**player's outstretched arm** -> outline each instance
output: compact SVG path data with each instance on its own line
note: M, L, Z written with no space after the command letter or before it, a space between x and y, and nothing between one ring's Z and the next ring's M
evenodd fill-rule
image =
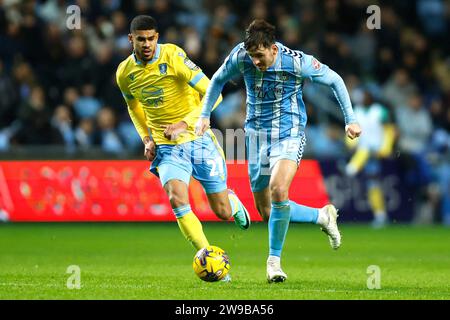
M314 82L329 86L332 90L339 104L344 116L346 126L345 127L346 134L351 139L359 137L362 132L354 114L349 94L342 78L334 71L327 66L322 64L316 59L309 55L304 55L302 58L302 76L309 78Z
M201 115L196 124L195 131L197 135L203 135L205 131L209 128L210 124L210 115L213 109L214 104L220 95L225 84L234 77L240 74L240 70L238 64L238 54L240 46L241 45L237 45L232 51L218 70L216 71L211 80L205 95L203 99L203 107Z
M195 131L197 135L203 135L210 125L210 115L213 109L214 103L219 97L223 88L225 84L228 80L223 71L222 66L214 75L211 80L205 95L202 100L203 104L202 112L197 122L195 127Z
M206 93L211 81L207 76L203 76L199 82L193 87L202 97L199 107L200 109L204 105L206 98ZM209 129L209 116L208 119L204 118L199 118L205 120L201 122L206 123L202 127L206 128L201 130L197 130L198 123L196 123L195 129L196 135L202 135L205 131ZM198 109L196 108L189 114L183 119L187 123L191 123L191 118L198 118ZM221 103L223 99L220 93L211 110L213 110ZM197 133L201 132L201 134Z

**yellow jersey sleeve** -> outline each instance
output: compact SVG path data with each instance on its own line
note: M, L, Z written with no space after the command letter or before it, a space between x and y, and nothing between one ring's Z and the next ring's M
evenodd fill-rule
M183 120L187 123L191 123L196 120L199 116L201 112L202 108L204 95L205 95L210 82L210 80L195 63L190 60L186 54L181 48L177 47L176 52L173 63L174 67L179 78L183 79L187 83L200 94L202 100L200 104L193 110L189 114L185 116ZM219 105L222 100L222 95L220 95L215 104L213 110Z
M147 128L145 113L141 105L138 100L134 98L129 89L126 78L123 75L123 65L119 65L119 66L116 72L116 81L119 88L123 96L128 108L128 112L133 123L142 141L142 139L147 136L150 136L148 126Z
M127 102L134 99L134 97L130 91L128 85L127 80L124 74L125 64L126 66L126 61L123 61L118 67L116 73L116 81L119 88L126 102Z
M202 88L197 85L200 80L206 77L200 68L193 62L189 59L183 49L176 47L173 58L172 62L175 72L176 76L183 81L187 83L198 92L203 96L207 91L201 92Z

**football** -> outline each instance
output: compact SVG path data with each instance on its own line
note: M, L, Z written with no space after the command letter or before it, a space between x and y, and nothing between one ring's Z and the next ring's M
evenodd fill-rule
M204 281L209 282L213 282L222 280L228 273L230 269L230 263L229 258L226 252L222 249L216 246L208 246L199 250L194 257L193 266L194 271L199 278Z

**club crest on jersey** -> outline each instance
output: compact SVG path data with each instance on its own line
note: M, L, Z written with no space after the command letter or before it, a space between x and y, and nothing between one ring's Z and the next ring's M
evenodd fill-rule
M129 74L128 77L130 80L130 81L134 81L135 77L136 76L132 73L133 74Z
M318 60L314 58L312 61L313 67L315 70L321 69L320 68L321 66L319 61Z
M160 74L163 75L167 74L167 64L165 63L160 64L158 65L159 67Z
M200 70L199 69L199 67L193 62L188 58L186 57L184 60L184 64L190 69L194 71Z

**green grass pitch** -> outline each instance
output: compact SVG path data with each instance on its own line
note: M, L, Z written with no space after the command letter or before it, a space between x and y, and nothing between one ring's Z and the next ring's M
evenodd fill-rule
M111 224L93 223L84 224L0 224L0 299L185 299L191 300L210 299L428 299L450 299L450 229L436 226L423 227L401 226L394 225L382 230L373 230L367 226L342 224L343 246L337 251L331 250L326 237L317 226L292 224L287 237L282 261L284 270L288 275L287 282L280 284L268 284L265 279L265 263L267 251L267 224L256 223L247 231L241 231L232 223L204 223L204 230L211 244L220 246L230 254L232 283L205 283L196 277L192 269L192 261L195 251L183 238L175 223L123 223ZM67 280L71 275L66 272L69 265L78 265L81 271L81 289L67 289ZM371 290L367 288L368 268L371 264L379 267L381 288Z

